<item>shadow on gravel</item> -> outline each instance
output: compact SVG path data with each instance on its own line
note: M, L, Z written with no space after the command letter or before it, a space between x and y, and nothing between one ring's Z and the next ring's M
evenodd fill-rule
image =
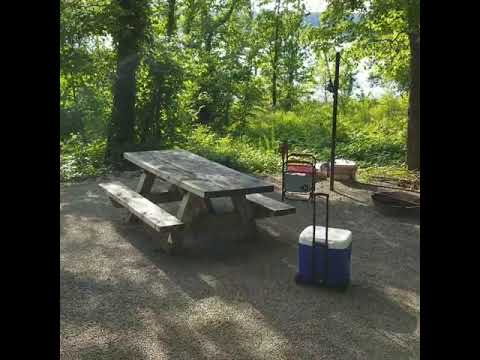
M418 312L386 289L415 294L419 293L419 230L416 221L398 221L377 213L373 207L353 202L334 200L331 204L331 226L350 229L354 235L352 264L353 272L352 284L345 292L297 285L292 281L296 270L297 242L300 231L311 223L311 206L308 202L290 201L298 209L296 214L284 217L259 221L260 237L253 241L215 241L209 244L190 244L184 255L174 257L163 254L155 238L143 225L125 225L121 223L119 209L114 209L105 196L84 192L82 199L65 199L62 216L91 220L110 221L118 235L141 253L146 260L141 283L124 278L121 260L113 270L114 279L102 280L61 270L61 320L66 324L80 327L93 324L119 334L129 331L147 332L150 326L142 314L153 314L152 320L161 330L157 339L171 358L210 359L208 346L217 348L220 354L229 354L237 358L254 359L262 357L248 346L249 336L262 336L262 328L259 333L247 329L242 332L234 317L219 318L198 326L193 331L188 321L182 321L181 316L195 304L207 303L213 299L233 309L250 309L261 319L261 327L287 342L281 349L283 358L316 358L323 356L342 359L367 358L409 359L419 357L419 341L414 336L418 323ZM113 358L145 358L141 353L136 353L134 338L100 349L94 346L77 350L80 358ZM102 245L102 239L97 239L95 246L100 247L105 256L115 258L119 256L118 249ZM320 204L318 223L323 224L323 211ZM252 316L251 324L260 321Z
M74 351L67 354L61 354L62 358L68 359L67 358L83 360L113 359L124 360L136 359L141 360L146 359L146 356L141 351L136 349L132 347L128 347L124 345L114 344L110 344L106 346L93 345L79 348Z
M200 301L213 297L219 297L228 303L244 302L250 304L266 318L269 326L283 334L290 344L296 344L295 351L287 356L309 357L313 355L302 350L302 342L298 334L313 332L324 335L336 354L348 351L345 355L355 357L355 351L366 355L376 353L391 356L397 354L400 358L413 354L402 340L391 338L390 333L411 334L416 330L417 316L413 310L401 305L382 291L385 276L389 277L387 284L392 287L414 291L416 287L411 278L402 276L397 265L403 260L407 247L417 248L418 244L406 244L392 247L393 241L390 237L379 232L373 234L353 229L357 243L355 247L360 256L353 261L354 275L353 285L344 292L333 290L294 285L293 279L296 269L296 230L287 233L281 229L295 223L295 229L310 225L308 218L299 218L298 214L281 220L262 221L261 237L254 242L226 242L221 246L215 245L189 248L183 256L171 257L159 251L154 238L139 234L146 229L117 226L117 231L164 273L192 299ZM335 204L336 213L343 210L343 204ZM373 247L368 249L367 241L374 242ZM312 345L320 351L321 342ZM303 324L300 329L291 326L294 324ZM298 206L308 208L308 203ZM402 270L405 275L410 269ZM368 255L360 255L364 250Z

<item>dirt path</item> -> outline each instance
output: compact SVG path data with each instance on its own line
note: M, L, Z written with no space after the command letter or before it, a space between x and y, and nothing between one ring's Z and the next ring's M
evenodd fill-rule
M74 184L61 184L61 359L419 359L419 344L420 228L418 219L399 219L383 216L374 209L367 190L336 184L337 193L332 193L331 210L331 226L347 228L353 232L352 284L346 292L298 286L293 282L296 265L296 244L300 231L310 224L311 206L305 202L291 201L297 208L297 214L259 222L262 232L270 234L256 241L245 243L226 243L216 248L191 247L183 257L169 257L161 252L158 245L141 226L126 226L120 221L124 210L113 208L98 185L100 179ZM132 186L136 183L138 173L121 174L120 180ZM324 181L318 189L327 190L328 184ZM280 194L276 193L271 195L279 200ZM320 211L319 224L323 222Z

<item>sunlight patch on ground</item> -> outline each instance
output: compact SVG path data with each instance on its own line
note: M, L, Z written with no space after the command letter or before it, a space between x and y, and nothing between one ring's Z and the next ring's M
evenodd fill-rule
M218 284L218 282L213 276L206 274L199 274L199 278L213 288L216 288Z
M387 286L383 288L383 293L386 294L389 299L396 302L405 308L410 311L419 312L420 310L420 298L417 293L410 291L402 289L395 288L393 287Z
M196 330L200 333L207 328L214 328L218 331L226 333L231 333L231 340L233 345L249 353L253 357L261 357L277 351L287 345L288 340L277 331L265 320L264 316L249 303L232 303L226 302L217 296L214 296L195 303L185 314L187 322Z

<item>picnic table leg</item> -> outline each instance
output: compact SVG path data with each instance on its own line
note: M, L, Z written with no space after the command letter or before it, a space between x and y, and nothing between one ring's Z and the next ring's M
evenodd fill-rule
M138 184L137 185L136 192L142 195L149 194L155 180L155 176L148 172L144 171L142 174ZM140 220L133 213L129 213L125 219L126 223L130 223L137 222Z
M164 247L167 253L172 254L179 253L183 247L183 243L185 231L188 231L195 217L199 215L203 212L208 211L208 206L203 199L191 193L185 192L176 215L178 219L179 219L186 224L185 230L179 231L174 231L170 233L167 242Z
M211 200L207 198L203 199L195 196L195 200L197 204L197 208L202 209L203 212L207 211L212 214L216 214L213 206ZM177 198L182 198L187 192L181 188L173 184L169 186L168 195L169 201L176 201L179 199Z
M182 189L175 185L171 184L168 189L168 197L167 195L168 201L178 201L178 199L182 199L186 192Z
M256 238L256 225L254 220L255 218L254 214L254 210L248 202L245 195L240 195L236 196L232 196L231 199L236 212L238 212L240 216L242 224L246 229L248 237L252 239Z

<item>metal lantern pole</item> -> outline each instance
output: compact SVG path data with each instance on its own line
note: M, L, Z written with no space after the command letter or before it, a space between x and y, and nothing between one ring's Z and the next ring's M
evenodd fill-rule
M336 52L335 75L334 83L333 104L333 111L332 128L331 151L330 177L330 190L333 191L334 189L334 170L335 160L336 138L336 124L337 116L338 94L339 76L340 56L340 52Z

